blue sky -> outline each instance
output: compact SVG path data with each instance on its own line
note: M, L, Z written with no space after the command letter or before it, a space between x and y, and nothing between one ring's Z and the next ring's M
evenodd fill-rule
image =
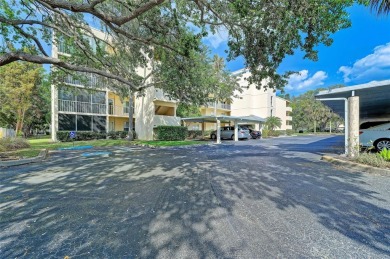
M356 5L348 9L353 26L335 33L332 37L334 41L330 47L322 46L318 46L319 54L319 60L315 62L308 60L304 60L302 53L297 52L292 56L287 57L281 65L279 71L282 72L290 70L301 72L290 77L289 83L285 88L286 93L293 95L298 95L312 89L331 86L335 84L344 84L348 86L381 80L390 79L390 16L378 16L367 7ZM209 36L204 42L211 47L212 52L224 57L227 55L223 52L227 47L226 43L227 35L224 31L218 34ZM242 58L228 63L227 67L230 71L234 71L243 68L244 64Z

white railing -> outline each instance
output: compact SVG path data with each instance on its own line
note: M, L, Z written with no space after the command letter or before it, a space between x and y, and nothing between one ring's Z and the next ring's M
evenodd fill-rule
M181 118L179 117L170 116L158 115L154 115L154 126L180 126L181 120Z
M63 77L62 81L67 84L76 85L94 88L99 87L103 87L107 84L106 83L103 77L90 73L88 73L74 72L74 76L69 74Z
M286 116L286 120L288 121L292 121L292 116Z
M292 107L288 107L287 105L286 109L287 110L285 111L292 112Z
M121 106L113 105L109 105L109 110L108 108L109 115L122 116L129 116L129 107L127 106ZM134 108L133 110L133 115L134 113Z
M93 114L106 114L106 105L104 104L86 102L82 102L66 100L58 100L58 110L62 112L86 113Z
M231 106L230 104L218 103L216 104L216 108L220 109L231 110ZM215 107L215 104L213 103L207 103L207 107L211 108Z

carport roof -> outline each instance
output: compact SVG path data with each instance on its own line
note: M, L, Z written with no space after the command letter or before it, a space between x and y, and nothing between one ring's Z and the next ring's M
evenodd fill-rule
M182 118L183 121L188 122L210 122L212 123L217 121L218 119L222 122L236 121L239 122L247 122L258 123L265 122L264 118L253 115L245 116L224 116L220 115L222 116L206 116L187 118Z
M390 80L385 80L383 81L375 81L365 84L358 85L322 91L317 94L316 97L317 99L326 98L347 98L353 96L353 90L355 96L359 96L360 102L360 119L383 118L390 118ZM335 112L344 118L344 101L321 101L326 105L332 109Z

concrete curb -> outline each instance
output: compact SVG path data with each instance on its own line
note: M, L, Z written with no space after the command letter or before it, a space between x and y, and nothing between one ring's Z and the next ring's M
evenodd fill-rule
M0 167L9 167L27 164L31 163L40 162L48 158L49 154L48 148L40 152L38 156L31 158L29 158L17 160L4 161L0 161Z
M358 171L363 172L374 174L385 175L390 176L390 171L389 169L379 168L350 161L347 161L330 156L324 155L323 155L321 159L322 160L329 162L336 165L346 167L350 169L353 169Z

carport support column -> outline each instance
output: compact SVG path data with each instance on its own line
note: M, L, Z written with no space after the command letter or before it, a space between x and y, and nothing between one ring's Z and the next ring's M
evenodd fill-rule
M221 125L220 120L217 119L216 121L217 123L217 142L215 143L220 144L221 142Z
M359 154L359 116L360 118L359 109L359 96L352 96L354 97L349 97L348 102L348 150L347 155L350 157L357 157Z
M238 122L236 121L234 121L234 141L238 141Z

